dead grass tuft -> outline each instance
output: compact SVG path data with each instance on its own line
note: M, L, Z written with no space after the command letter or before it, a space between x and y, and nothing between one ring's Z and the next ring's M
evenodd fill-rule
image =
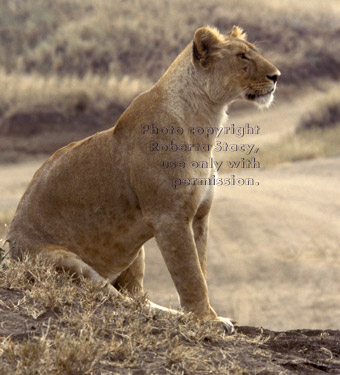
M319 158L336 156L340 154L339 146L340 142L340 126L336 126L329 128L313 128L294 134L290 134L284 137L275 143L266 145L261 148L258 154L259 160L261 160L261 165L265 168L270 167L284 163Z
M2 342L0 356L7 359L5 363L0 364L0 370L4 371L3 373L22 375L30 375L47 374L46 370L40 371L41 364L44 363L50 365L50 359L48 355L49 349L50 351L49 344L45 338L33 338L21 343L15 342L11 338L7 338Z
M54 340L55 350L55 361L56 373L61 374L72 374L76 375L91 374L98 362L102 354L101 352L102 344L91 330L82 330L79 335L76 336L68 334L64 332L57 334Z
M324 99L317 104L316 108L310 111L304 115L301 119L299 124L297 128L297 132L304 132L311 129L325 129L335 127L340 125L340 96L337 92L331 91Z

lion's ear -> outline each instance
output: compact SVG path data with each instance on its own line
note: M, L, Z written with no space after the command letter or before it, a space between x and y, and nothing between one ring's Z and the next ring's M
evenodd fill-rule
M235 37L240 39L245 40L247 39L247 35L242 28L239 27L234 25L231 32L230 36Z
M204 27L197 30L194 35L193 46L193 59L199 62L203 68L208 68L211 63L222 56L222 51L224 40L224 38L217 29L209 27Z

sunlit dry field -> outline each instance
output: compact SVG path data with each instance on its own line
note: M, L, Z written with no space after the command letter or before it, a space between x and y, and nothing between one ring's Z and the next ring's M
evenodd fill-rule
M41 0L20 2L2 2L0 17L0 86L6 89L0 91L0 121L7 124L18 123L12 116L25 114L28 121L36 113L47 112L61 115L70 122L80 112L88 116L94 113L99 116L98 111L112 113L112 106L126 106L137 93L145 89L159 78L179 52L189 43L196 28L209 24L219 27L222 32L227 33L235 23L247 30L250 41L254 42L267 58L281 69L280 86L293 85L293 93L308 86L315 87L317 80L329 79L333 81L338 77L339 53L332 45L337 42L339 29L338 1L331 0L326 3L314 0L307 3L288 0L278 2L258 1L255 7L253 1L245 0L241 2L234 0L226 2L222 0L204 1L179 1L163 2L142 0L130 2L96 0L92 1ZM47 129L53 125L53 118L43 124ZM15 131L6 128L8 135Z
M208 285L211 302L218 314L232 317L241 326L254 326L275 330L304 329L339 329L340 219L340 117L339 76L340 52L334 46L339 44L340 7L337 0L324 2L283 0L279 2L242 0L180 1L56 0L29 0L24 2L1 2L0 10L0 238L5 238L6 230L21 196L34 173L48 156L64 144L112 126L120 114L137 94L150 87L161 75L180 51L189 43L196 28L207 24L216 26L226 34L234 23L242 26L264 55L278 66L282 74L273 107L261 112L251 105L235 103L229 109L229 126L259 125L260 134L239 139L224 137L222 141L254 143L260 149L256 157L262 168L246 170L222 168L220 172L223 177L234 173L241 177L251 177L260 182L259 186L217 187L214 205L211 213L208 258ZM9 366L3 368L16 374L36 374L33 363L44 363L45 370L51 366L62 375L81 367L86 374L98 374L97 363L101 357L103 366L121 363L113 372L130 374L145 360L150 371L135 374L158 374L155 356L148 357L154 344L142 339L147 333L137 326L150 319L164 346L171 342L164 357L159 356L172 374L192 374L213 372L219 360L228 360L214 347L214 360L197 363L191 358L211 354L204 344L208 328L202 326L193 348L185 348L186 359L181 359L183 348L167 330L173 324L187 339L192 334L181 330L174 319L163 329L162 322L141 311L141 301L136 301L133 330L137 341L127 341L127 319L117 320L119 347L108 341L101 325L109 319L116 319L114 312L110 315L111 302L83 280L80 284L85 290L76 307L88 312L78 320L67 315L70 301L61 300L44 284L29 301L32 275L20 286L21 279L9 281L16 271L10 268L9 275L2 274L4 289L11 285L23 302L15 311L26 309L31 320L38 321L47 312L54 319L62 310L69 328L49 342L48 329L55 335L64 322L41 330L38 341L26 341L18 345L6 339L0 346L0 356L6 354ZM155 242L151 240L146 245L146 268L145 289L152 301L168 306L179 307L177 293ZM65 277L43 269L42 274L54 288L61 284L75 296L80 282L71 284ZM223 365L217 374L246 374L232 361ZM101 313L90 323L91 297L99 304ZM35 354L20 362L28 352L33 344ZM89 354L89 360L76 354L82 351ZM239 160L241 155L231 155L230 160ZM126 314L126 307L113 305ZM59 361L51 360L53 349ZM55 303L57 307L45 307L46 303ZM256 346L264 338L258 336ZM212 342L219 333L214 331ZM165 349L158 343L160 353Z

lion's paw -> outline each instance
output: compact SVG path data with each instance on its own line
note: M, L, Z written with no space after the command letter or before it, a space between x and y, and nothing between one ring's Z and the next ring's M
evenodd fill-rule
M214 321L215 322L222 325L225 330L228 334L233 334L235 331L234 325L232 321L230 319L218 316Z

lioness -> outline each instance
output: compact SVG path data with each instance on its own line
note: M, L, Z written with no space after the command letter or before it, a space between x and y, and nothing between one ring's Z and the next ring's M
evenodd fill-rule
M183 309L194 314L200 319L209 319L223 322L229 331L234 330L230 319L218 317L209 302L206 278L206 249L208 226L208 217L213 197L213 186L197 184L183 185L173 188L172 183L174 179L207 179L215 172L209 168L193 169L189 167L191 160L205 161L211 157L214 140L209 136L210 151L192 152L150 152L150 143L156 140L160 143L195 144L202 142L201 137L188 131L189 127L219 126L225 117L226 105L237 99L249 100L261 106L270 106L280 73L276 67L262 57L253 45L246 40L246 36L241 28L234 26L229 35L222 35L216 28L204 27L197 30L192 41L175 60L156 84L149 90L138 96L121 116L114 127L62 148L49 158L35 174L20 202L8 233L12 257L20 257L24 251L45 256L58 266L102 284L107 280L112 293L119 294L117 288L125 288L131 292L141 292L143 287L144 261L143 244L151 238L155 238L177 289ZM176 132L145 132L146 126L157 128L183 128L183 135ZM184 162L188 166L184 168L162 168L163 160L171 162Z

